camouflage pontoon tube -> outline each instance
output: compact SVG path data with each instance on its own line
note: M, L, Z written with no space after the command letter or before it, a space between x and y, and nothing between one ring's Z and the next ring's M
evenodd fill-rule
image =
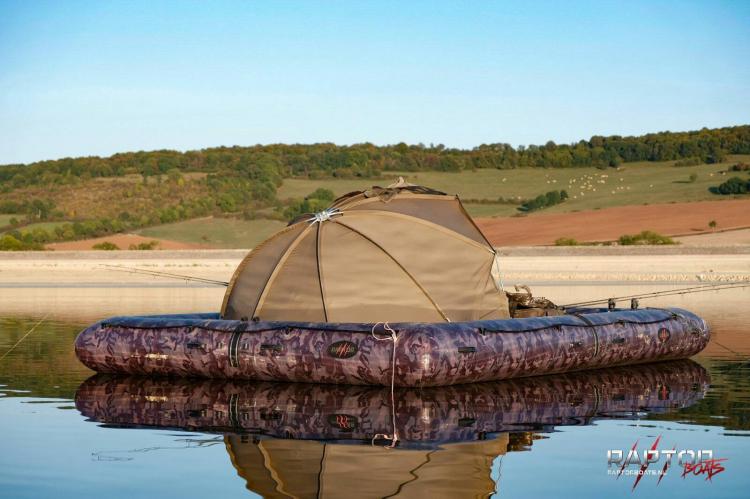
M697 316L682 309L649 309L608 311L600 309L588 309L551 317L444 323L351 324L263 322L223 320L217 314L111 318L93 325L81 333L76 341L76 354L85 365L98 372L259 380L369 385L436 386L494 380L691 357L707 345L710 334L707 324Z

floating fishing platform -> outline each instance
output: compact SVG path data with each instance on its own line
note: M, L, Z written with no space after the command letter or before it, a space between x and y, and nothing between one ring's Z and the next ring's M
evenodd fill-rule
M689 311L673 308L639 308L638 299L722 288L708 285L668 292L630 296L632 309L617 309L615 300L599 300L559 307L544 298L534 298L528 288L507 293L502 281L498 254L463 208L458 197L401 181L394 184L346 194L321 213L302 215L249 253L228 282L139 269L139 273L227 286L220 313L140 317L113 317L86 328L76 340L75 349L79 360L96 372L256 380L423 387L479 382L691 357L708 344L710 333L707 323ZM606 302L607 308L582 308Z

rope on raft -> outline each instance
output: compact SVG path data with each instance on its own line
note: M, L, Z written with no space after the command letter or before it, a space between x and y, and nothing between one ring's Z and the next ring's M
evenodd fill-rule
M396 331L389 326L388 322L378 322L373 325L370 335L377 341L393 341L391 365L391 384L390 388L391 400L392 423L393 433L392 437L385 434L374 434L372 441L373 442L380 437L387 440L391 440L391 444L385 448L394 448L399 440L397 429L395 411L395 372L396 350L396 345L398 337ZM391 334L386 337L379 337L375 335L375 330L379 324L383 325L384 330Z

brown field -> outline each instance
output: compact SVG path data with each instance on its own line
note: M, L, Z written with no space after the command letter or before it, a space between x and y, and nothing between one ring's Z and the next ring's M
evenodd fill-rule
M478 218L476 222L495 246L549 245L554 244L555 240L562 237L573 238L581 242L613 241L625 234L635 234L647 229L669 236L683 236L716 232L717 236L728 229L750 228L750 200L708 201L698 202L624 206L598 210L567 213L542 214L523 217L493 218ZM717 227L714 232L707 226L712 219L716 221ZM723 237L731 240L731 235Z
M146 237L134 234L114 234L116 235L105 236L97 238L48 244L46 249L64 251L87 250L93 249L93 245L107 241L116 245L123 250L127 250L131 244L148 243L153 240L160 242L156 249L166 250L193 249L209 248L211 246L192 243L188 243L163 239L153 238Z

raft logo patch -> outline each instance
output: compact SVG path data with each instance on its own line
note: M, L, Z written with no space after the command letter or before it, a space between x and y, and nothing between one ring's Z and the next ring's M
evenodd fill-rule
M358 349L357 345L355 343L348 341L340 341L330 344L327 350L329 355L335 358L342 359L347 359L353 357L357 353Z
M353 416L345 414L332 414L328 416L328 423L339 430L344 431L352 431L357 428L358 424L357 418Z
M664 342L668 341L671 335L669 330L663 327L658 330L657 336L660 342L664 343Z

